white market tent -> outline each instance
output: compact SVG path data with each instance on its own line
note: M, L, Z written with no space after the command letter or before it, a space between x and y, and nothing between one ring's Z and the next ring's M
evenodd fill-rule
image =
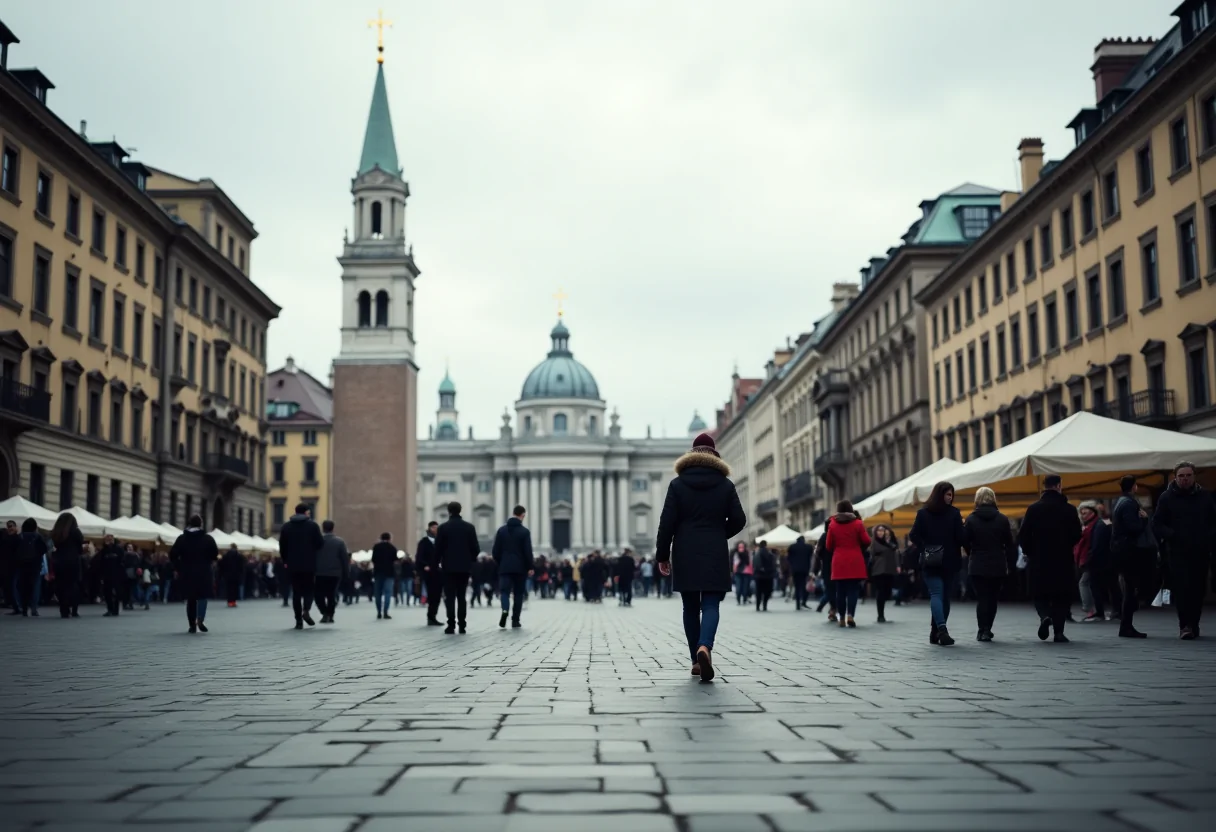
M219 549L224 550L228 549L231 544L236 541L230 535L218 529L213 529L209 533L217 545Z
M87 538L99 539L105 536L108 521L78 506L74 506L63 512L71 514L76 518L78 526L83 536Z
M803 533L795 530L787 525L783 524L773 529L755 536L757 541L763 540L770 547L784 548L793 544Z
M161 523L160 526L164 533L162 539L167 545L172 545L176 540L181 535L182 531L168 523Z
M275 554L279 553L279 545L277 540L255 536L255 540L260 548L258 550L260 553Z
M936 482L952 478L953 472L963 465L952 458L943 458L913 474L879 491L854 505L854 509L862 516L868 526L883 522L893 525L896 521L895 513L923 499L918 497L919 490L924 487L926 499ZM825 526L821 524L806 534L807 539L816 541L823 535Z
M133 517L120 517L106 523L106 532L125 542L142 543L158 543L162 541L163 531L158 524L141 516L137 515Z
M28 518L34 518L40 529L50 530L58 517L58 513L50 511L20 496L14 496L0 502L0 524L6 523L11 520L17 523L19 527Z

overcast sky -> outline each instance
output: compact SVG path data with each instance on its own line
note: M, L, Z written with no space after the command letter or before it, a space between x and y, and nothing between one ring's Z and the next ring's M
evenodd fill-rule
M504 406L513 405L527 372L546 355L558 286L566 290L572 351L592 371L628 435L682 435L695 408L709 420L728 395L731 369L758 376L771 353L826 312L832 282L855 279L862 264L894 244L918 214L917 203L966 181L1002 188L1016 187L1016 145L1022 136L1042 136L1048 158L1059 158L1073 145L1066 123L1093 100L1092 52L1101 37L1164 35L1178 0L850 0L763 0L434 2L381 0L394 27L386 32L386 74L398 153L411 188L407 232L422 271L416 300L421 436L432 422L445 362L457 386L462 429L496 435ZM339 347L340 249L375 76L375 35L366 25L377 9L334 0L222 0L190 5L152 0L39 0L4 4L3 19L23 41L10 51L10 67L39 66L57 85L49 102L69 125L88 119L90 136L138 148L135 159L190 177L212 177L241 207L260 231L251 255L252 277L284 310L270 330L270 364L278 367L288 355L323 380Z

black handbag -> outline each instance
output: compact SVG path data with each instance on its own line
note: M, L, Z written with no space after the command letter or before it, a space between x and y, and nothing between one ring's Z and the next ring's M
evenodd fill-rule
M920 566L923 570L937 570L942 568L944 564L944 557L945 551L943 546L939 545L927 545L922 549Z

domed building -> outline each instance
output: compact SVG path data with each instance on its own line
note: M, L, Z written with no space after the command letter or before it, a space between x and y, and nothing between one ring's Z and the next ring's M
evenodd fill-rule
M446 520L446 503L455 500L463 505L463 517L476 526L484 550L488 552L495 532L517 503L525 506L536 552L548 554L578 554L596 549L612 553L626 547L643 554L653 551L658 519L674 459L689 447L687 438L623 438L615 410L610 415L592 371L576 359L570 348L571 332L561 317L549 333L550 350L525 378L512 415L505 409L498 437L489 439L461 436L456 401L457 387L447 372L438 389L439 405L429 438L419 442L418 510L421 529L432 520ZM692 424L705 424L695 413Z

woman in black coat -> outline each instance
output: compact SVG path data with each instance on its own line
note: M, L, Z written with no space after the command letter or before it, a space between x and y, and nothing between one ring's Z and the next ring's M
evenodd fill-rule
M956 585L956 578L961 565L961 549L965 539L965 530L960 511L953 505L954 489L951 483L942 481L936 484L925 506L918 510L909 536L912 543L920 553L923 578L930 595L931 621L930 643L945 646L955 644L947 629L950 606L950 589Z
M975 510L970 514L965 523L969 576L977 597L976 615L978 628L977 641L988 642L993 640L992 626L996 615L999 596L1003 582L1015 567L1017 559L1017 547L1008 518L998 510L995 494L991 488L984 487L977 490L975 498Z
M57 519L50 534L54 549L51 559L55 578L55 591L59 602L61 618L79 618L78 608L81 582L83 577L82 558L85 542L75 517L71 513L64 512Z
M177 575L175 585L180 585L186 600L186 610L190 633L207 631L204 621L213 583L213 567L220 555L214 539L202 529L202 516L194 515L189 518L187 527L174 544L170 552L170 559Z
M245 559L233 542L221 558L220 568L226 590L227 607L236 607L245 570Z
M713 680L712 651L719 618L719 604L732 587L731 562L728 540L745 528L746 517L733 483L729 480L730 468L720 458L712 438L701 433L694 441L692 449L677 460L675 466L676 478L670 482L659 522L656 546L656 561L663 576L672 575L675 590L680 592L683 603L683 621L692 661L692 673L705 681Z

